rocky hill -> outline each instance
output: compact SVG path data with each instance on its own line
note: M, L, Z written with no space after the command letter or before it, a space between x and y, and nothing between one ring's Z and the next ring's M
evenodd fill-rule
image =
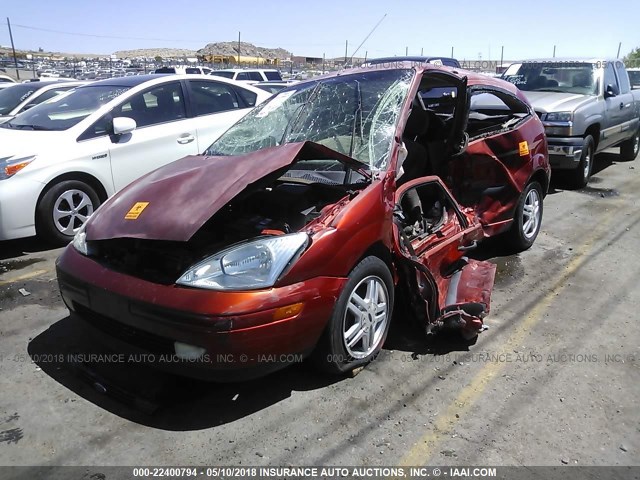
M282 48L271 48L259 47L247 42L240 42L240 56L246 56L261 57L269 59L273 59L277 58L282 59L290 58L290 53ZM197 51L198 54L203 55L217 55L234 56L238 55L238 42L218 42L208 44L203 48Z

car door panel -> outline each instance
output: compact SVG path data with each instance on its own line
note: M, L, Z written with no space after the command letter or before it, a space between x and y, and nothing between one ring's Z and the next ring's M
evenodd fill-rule
M112 172L115 188L120 189L141 176L157 168L189 155L198 155L197 131L192 118L187 118L186 104L183 89L180 81L172 81L152 86L146 90L127 97L110 113L111 117L123 116L131 118L137 122L137 128L127 135L111 136L112 142L110 150Z
M401 259L401 268L409 289L411 305L418 317L424 321L427 328L431 328L440 324L444 325L443 318L455 318L448 310L463 310L467 316L463 328L477 331L482 324L481 319L488 311L488 304L482 303L490 301L490 293L493 282L491 266L468 260L464 255L466 250L473 247L482 236L482 228L474 216L463 212L438 178L434 177L424 177L407 183L398 188L396 195L396 210L394 226L394 241L396 253ZM409 221L402 206L406 194L413 189L426 187L432 188L442 194L441 198L450 204L443 206L447 212L447 217L437 229L422 237L412 239L405 232ZM474 306L469 313L465 310L472 302ZM475 308L477 304L482 304L480 308ZM423 204L421 208L429 208Z

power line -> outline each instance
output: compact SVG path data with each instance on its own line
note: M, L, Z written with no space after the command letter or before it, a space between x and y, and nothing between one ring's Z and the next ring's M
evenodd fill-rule
M200 39L178 39L164 38L142 37L117 36L113 35L105 35L74 32L56 30L19 24L12 23L12 27L18 27L24 29L67 35L86 37L108 39L131 40L156 41L165 42L198 43L230 43L225 41L215 41ZM296 47L315 46L334 46L338 44L334 42L335 43L315 43L301 44L295 43ZM255 42L264 44L270 42Z

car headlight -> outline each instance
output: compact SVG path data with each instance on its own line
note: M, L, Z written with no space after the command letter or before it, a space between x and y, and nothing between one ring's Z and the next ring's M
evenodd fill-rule
M178 279L176 283L181 285L216 290L241 290L265 288L273 286L284 270L308 244L309 238L306 233L289 234L262 238L235 246L216 254L193 266Z
M545 115L544 119L545 121L554 122L568 122L572 121L572 116L573 116L572 112L552 112Z
M9 178L25 167L35 159L37 155L29 155L31 156L13 157L6 157L0 158L0 180L3 180Z
M86 223L81 226L81 227L75 235L71 243L75 249L83 255L88 256L90 251L87 242L85 229Z

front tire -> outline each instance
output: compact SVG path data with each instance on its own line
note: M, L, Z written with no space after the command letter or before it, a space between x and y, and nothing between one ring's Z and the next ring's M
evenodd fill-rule
M620 159L623 161L633 161L637 156L640 149L640 127L632 137L624 142L620 146Z
M508 233L509 244L518 251L522 251L526 250L532 246L536 239L541 227L543 211L543 199L542 188L539 183L534 181L528 184L522 193L518 202L514 216L512 226Z
M100 205L100 198L92 187L83 182L75 180L66 180L51 186L40 200L36 210L36 230L39 237L46 242L61 246L69 243L80 228Z
M371 362L379 353L386 339L393 311L394 295L394 287L391 274L386 264L376 256L369 256L362 260L350 273L347 282L338 299L326 329L314 353L314 362L319 369L328 373L339 374L347 372Z
M595 144L592 135L588 135L584 138L581 157L577 169L571 171L571 183L574 188L582 188L586 186L591 175L594 159Z

